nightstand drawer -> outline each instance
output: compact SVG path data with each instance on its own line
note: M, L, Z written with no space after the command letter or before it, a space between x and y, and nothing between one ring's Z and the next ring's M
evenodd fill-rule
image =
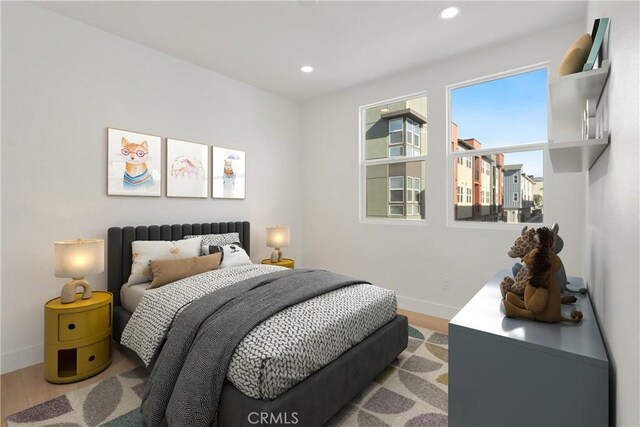
M107 338L94 344L78 348L77 351L77 375L82 375L93 371L99 369L109 362L110 358L110 337Z
M64 314L59 314L58 319L58 337L60 341L71 341L84 339L103 332L110 328L111 316L111 310L110 303L97 308L80 312Z

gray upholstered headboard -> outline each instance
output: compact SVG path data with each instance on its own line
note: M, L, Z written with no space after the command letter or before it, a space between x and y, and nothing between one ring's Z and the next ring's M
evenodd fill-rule
M107 268L108 290L113 294L114 306L120 306L120 289L127 281L131 272L132 260L131 243L136 240L162 240L167 241L178 240L187 235L216 234L238 232L240 237L240 243L250 255L250 223L246 221L231 222L163 225L140 226L114 227L108 228L107 243Z

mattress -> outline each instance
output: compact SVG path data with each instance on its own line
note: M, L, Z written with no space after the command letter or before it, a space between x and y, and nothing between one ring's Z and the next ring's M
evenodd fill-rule
M358 284L333 291L285 309L258 325L240 342L232 357L226 377L236 388L249 397L269 400L274 399L335 359L395 317L397 307L395 292L368 284ZM124 291L129 307L137 300L138 307L123 334L123 343L138 353L144 361L150 350L148 340L157 340L158 331L163 329L159 319L172 318L182 310L170 307L184 307L186 295L185 288L191 287L194 293L200 296L252 276L273 272L275 267L255 265L229 268L206 273L153 290L141 291L143 286L135 285ZM136 300L140 292L145 295Z

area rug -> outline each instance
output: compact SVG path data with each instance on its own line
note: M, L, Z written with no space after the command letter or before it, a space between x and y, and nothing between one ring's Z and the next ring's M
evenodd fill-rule
M427 329L409 326L409 347L364 390L359 394L328 422L326 426L365 427L391 426L416 427L438 427L447 425L448 353L448 336ZM99 383L76 390L7 417L7 426L42 426L71 427L94 426L117 427L144 426L138 411L148 374L142 367L130 371L107 379Z

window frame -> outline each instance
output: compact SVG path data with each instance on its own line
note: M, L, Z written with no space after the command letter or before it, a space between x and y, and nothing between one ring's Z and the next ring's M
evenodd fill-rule
M382 217L367 217L367 174L367 167L372 166L398 164L417 162L423 162L421 166L422 170L422 174L426 177L426 171L428 154L424 154L409 156L399 156L387 158L367 160L365 147L366 123L366 110L372 108L378 107L415 98L423 97L427 97L427 90L421 91L387 99L360 106L358 110L359 118L359 133L358 137L359 157L359 170L360 174L358 194L359 192L359 215L360 223L374 224L392 224L412 226L424 226L428 225L428 218L426 204L426 199L424 208L425 218L416 219L403 217L392 217L400 215L389 213L390 217L386 218ZM390 144L388 139L387 143L387 147L399 145L400 144ZM403 132L405 132L405 121L403 118ZM425 142L420 138L421 147ZM402 144L406 144L403 133L403 140ZM426 188L426 178L425 180L425 190Z
M516 229L527 223L517 223L456 220L453 200L455 192L454 179L454 161L461 157L467 157L471 163L474 156L481 157L485 155L538 151L542 151L543 178L551 175L546 159L548 158L548 144L551 128L551 116L550 99L547 91L547 140L534 142L464 151L453 151L451 147L452 97L452 92L457 89L530 72L545 69L547 76L547 84L551 81L552 75L549 61L538 63L497 73L446 85L445 89L446 95L446 159L445 163L446 171L446 198L445 209L446 211L446 227L494 229ZM549 223L547 213L543 222L535 225L542 226ZM548 184L545 179L545 187L549 190Z

